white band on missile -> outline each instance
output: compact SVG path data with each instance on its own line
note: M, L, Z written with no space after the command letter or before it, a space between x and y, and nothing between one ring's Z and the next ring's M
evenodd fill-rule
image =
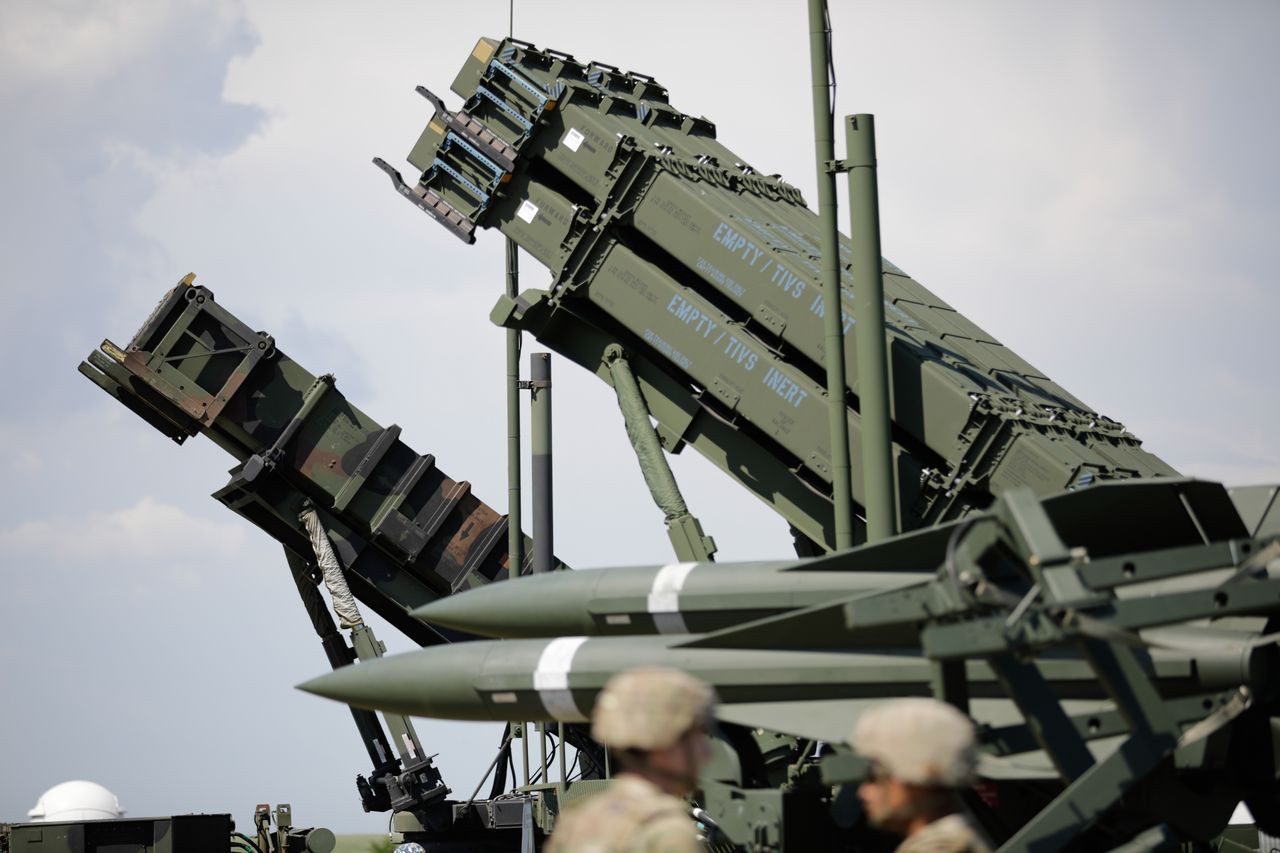
M695 561L666 565L655 575L647 601L648 612L653 616L655 626L660 633L689 633L679 608L679 594L689 574L698 564Z
M586 642L587 636L557 638L548 643L541 654L535 669L533 683L546 710L552 718L563 721L584 721L588 718L577 706L568 685L568 678L574 656L581 645Z

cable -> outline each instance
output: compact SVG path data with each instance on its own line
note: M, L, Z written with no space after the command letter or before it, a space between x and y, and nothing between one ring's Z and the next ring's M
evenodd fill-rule
M249 849L258 853L264 853L254 840L242 833L237 831L232 833L233 838L240 839L247 847L244 849Z

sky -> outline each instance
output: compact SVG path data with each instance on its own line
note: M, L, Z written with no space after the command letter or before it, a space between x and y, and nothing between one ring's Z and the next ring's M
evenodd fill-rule
M123 345L167 289L192 270L226 307L315 373L334 372L345 395L382 424L400 423L406 441L501 511L506 501L503 334L486 319L503 285L503 241L489 232L468 248L397 196L369 160L378 155L399 167L431 112L414 85L444 94L478 36L507 33L508 2L414 3L9 0L0 6L0 176L0 356L8 367L0 411L0 622L0 821L21 820L48 786L79 777L107 785L132 815L227 811L248 827L255 802L292 802L297 823L373 833L386 817L362 813L352 780L368 763L345 708L292 689L327 668L276 543L210 499L234 461L202 436L177 447L76 373L76 366L106 336ZM832 3L839 114L876 113L884 254L1088 404L1123 423L1180 472L1234 484L1280 482L1273 350L1280 213L1279 113L1273 108L1280 6L1267 1L1028 4L1021 1ZM763 172L777 172L815 199L805 15L799 3L732 2L601 4L516 0L514 34L525 40L656 76L679 109L713 119L721 139ZM670 547L629 448L610 389L565 360L555 359L556 553L578 568L669 562ZM790 556L786 524L690 451L672 460L687 500L728 561ZM497 746L494 726L422 721L417 731L459 797L470 793ZM522 286L543 286L548 274L525 256ZM392 652L410 643L379 624Z

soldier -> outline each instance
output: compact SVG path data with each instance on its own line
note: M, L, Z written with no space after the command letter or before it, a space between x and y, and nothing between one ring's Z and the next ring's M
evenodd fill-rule
M869 777L857 790L870 824L905 837L896 853L990 853L990 844L965 811L958 792L972 782L977 758L974 731L969 718L951 706L930 698L907 698L883 703L860 715L852 735L853 748L870 761Z
M715 702L710 686L678 670L640 667L611 677L595 703L591 736L602 745L610 748L622 769L605 792L572 803L560 817L543 853L605 853L609 851L673 851L677 853L704 853L683 797L695 790L699 773L711 756L707 730Z

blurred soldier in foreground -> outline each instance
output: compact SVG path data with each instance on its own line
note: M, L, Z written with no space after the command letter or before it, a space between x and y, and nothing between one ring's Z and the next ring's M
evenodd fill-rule
M592 737L602 745L610 748L622 769L605 792L570 804L560 818L543 853L604 853L608 851L673 851L677 853L703 853L686 803L681 797L695 790L699 773L711 756L707 732L715 698L710 686L678 670L641 667L612 677L597 699L593 714Z
M879 705L859 716L853 732L852 745L872 766L867 780L857 790L871 825L906 837L896 853L990 853L991 845L965 812L958 792L972 782L977 758L973 726L969 719L953 707L931 698L904 698Z

